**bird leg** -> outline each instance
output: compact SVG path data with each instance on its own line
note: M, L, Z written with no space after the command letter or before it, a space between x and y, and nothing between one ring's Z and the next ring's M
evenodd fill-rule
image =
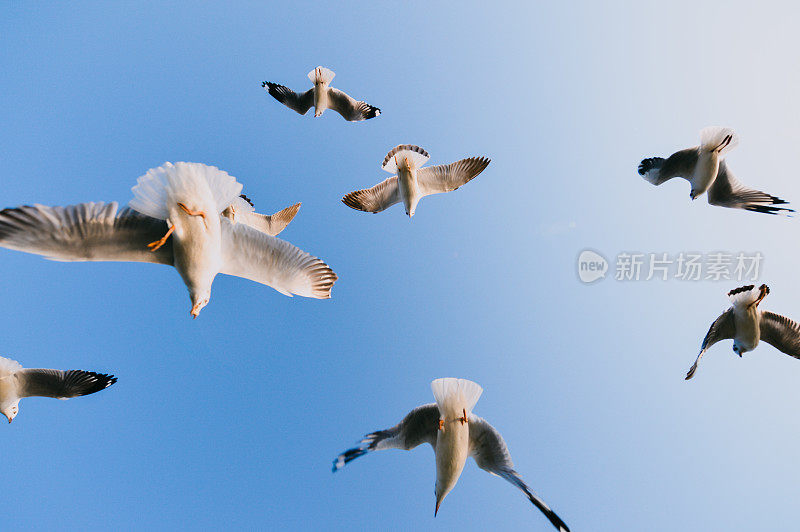
M458 418L462 425L468 422L467 414L465 409L462 410L463 414L463 418Z
M714 150L715 151L720 151L726 147L732 140L732 135L727 135L723 140Z
M438 422L438 430L443 430L444 426L444 421L443 419L439 419Z
M769 291L768 287L764 284L762 284L760 288L760 294L758 298L750 305L750 308L755 307L757 307L760 303L766 296L769 292Z
M202 211L194 211L187 208L185 204L179 202L178 205L183 211L192 216L201 216L203 219L204 223L207 228L207 222L206 213Z
M165 244L167 240L174 230L174 225L171 225L165 235L160 239L156 241L152 242L147 245L151 252L155 252Z

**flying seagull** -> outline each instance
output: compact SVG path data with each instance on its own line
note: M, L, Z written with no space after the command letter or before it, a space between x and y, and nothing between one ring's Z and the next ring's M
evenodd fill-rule
M7 419L10 424L19 413L19 402L21 398L36 396L57 398L64 400L74 397L91 394L104 389L117 382L117 378L112 375L103 374L79 370L64 371L52 369L25 369L17 362L8 358L0 357L0 411Z
M744 353L755 349L761 339L781 351L795 358L800 358L800 324L783 316L758 309L759 304L769 292L768 286L763 284L757 288L753 285L743 286L730 291L728 295L732 303L731 307L720 315L712 324L702 343L700 353L684 379L688 380L694 376L699 362L706 351L717 342L728 339L734 339L733 351L741 357Z
M700 133L700 145L676 152L666 159L659 157L649 158L642 160L637 171L645 180L657 186L675 177L682 177L691 183L690 198L693 200L707 191L708 204L732 208L738 208L761 213L788 215L793 209L774 206L788 204L785 200L745 186L736 179L723 157L738 144L738 137L732 129L714 126L702 129Z
M212 282L218 273L242 277L271 287L288 296L295 294L316 299L328 299L337 276L323 261L286 242L243 223L234 223L220 214L233 204L242 187L232 176L216 168L198 163L177 162L149 170L133 188L134 198L127 208L118 211L118 203L86 203L64 207L26 206L0 211L0 247L38 254L58 261L123 261L146 262L175 266L186 284L191 300L191 315L196 318L210 299Z
M382 164L382 169L396 175L369 189L357 190L344 196L342 202L353 209L375 213L380 212L393 205L402 201L407 215L412 217L421 198L429 195L453 191L471 180L483 171L490 164L490 159L483 157L471 157L446 165L421 167L431 156L423 149L414 145L399 145L388 152Z
M329 86L335 75L334 71L320 66L308 73L308 77L315 86L303 93L299 94L282 85L271 82L265 81L262 84L274 98L299 114L303 115L313 106L315 110L314 117L320 117L326 109L331 109L337 112L348 121L361 121L375 117L381 114L380 109L362 101L357 101L342 91Z
M374 450L393 449L410 450L424 443L429 443L434 449L437 475L435 487L436 502L435 511L436 516L442 501L455 485L462 471L468 456L472 456L480 468L505 479L524 492L528 498L560 532L569 532L569 528L527 485L515 470L505 442L499 432L486 421L471 412L483 389L477 384L469 380L452 378L441 378L433 381L431 386L436 402L415 408L396 426L366 435L359 446L348 450L338 456L333 463L334 472L356 458Z
M271 236L276 236L287 227L296 215L302 203L297 203L278 212L272 215L264 215L255 212L255 207L252 201L246 196L242 194L236 197L232 203L220 214L234 223L242 223L254 228Z

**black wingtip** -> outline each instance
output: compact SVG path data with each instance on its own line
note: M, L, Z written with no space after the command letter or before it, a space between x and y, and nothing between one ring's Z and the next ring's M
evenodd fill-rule
M241 194L240 197L242 199L249 203L251 207L255 207L255 206L252 200L244 194Z
M77 396L89 395L105 389L116 383L118 379L114 375L98 373L90 371L75 370L68 372L67 380L70 381L70 387L74 388Z
M646 173L654 168L659 167L663 163L664 159L659 157L653 157L651 158L647 158L642 160L639 165L637 170L640 176L644 176Z

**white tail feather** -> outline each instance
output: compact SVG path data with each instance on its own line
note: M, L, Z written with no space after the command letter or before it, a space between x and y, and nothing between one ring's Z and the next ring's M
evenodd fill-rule
M440 378L432 381L431 386L432 391L441 414L446 416L461 415L464 409L469 414L481 395L483 390L477 383L465 379L449 378Z
M719 126L710 126L700 130L700 140L702 149L712 150L726 142L726 137L730 136L731 138L720 152L721 157L738 145L739 138L733 129Z
M325 84L329 84L335 76L335 73L329 69L319 66L314 69L308 73L308 78L314 83L319 82Z
M761 289L753 285L748 285L736 289L729 292L728 296L734 306L746 306L751 304L757 300L761 293Z
M391 173L395 173L398 171L397 162L407 159L411 168L418 168L425 164L430 158L429 154L423 149L414 145L400 145L389 151L382 165L382 169Z
M234 177L215 167L197 163L178 162L174 164L168 162L160 167L148 170L146 174L138 178L137 185L132 188L134 198L130 201L129 206L141 213L156 218L166 220L169 216L169 206L176 202L188 202L212 205L218 214L228 207L241 192L242 186Z

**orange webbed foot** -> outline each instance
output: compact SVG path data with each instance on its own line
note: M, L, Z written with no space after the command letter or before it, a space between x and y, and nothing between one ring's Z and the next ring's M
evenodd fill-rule
M166 234L160 239L156 241L152 242L147 245L151 252L154 252L161 248L165 243L174 230L174 226L170 226Z

